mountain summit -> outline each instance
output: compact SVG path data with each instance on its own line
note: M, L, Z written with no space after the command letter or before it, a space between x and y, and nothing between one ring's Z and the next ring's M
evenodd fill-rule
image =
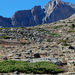
M3 22L4 22L11 25L15 27L20 27L18 26L22 27L33 26L41 24L49 23L57 21L63 19L70 17L71 15L75 13L75 4L70 3L66 2L64 2L61 0L53 0L51 1L50 1L45 5L43 9L42 9L40 5L39 6L35 6L30 10L22 10L15 12L15 13L11 18L11 24L6 22L8 21L7 20L5 21L0 19L1 20L0 23L2 27L5 27L10 26L8 25L5 26Z
M43 23L48 23L57 21L63 19L70 17L71 15L75 13L75 4L73 4L61 1L62 0L53 0L49 2L44 6L44 11L45 9L44 13L47 15L43 18Z

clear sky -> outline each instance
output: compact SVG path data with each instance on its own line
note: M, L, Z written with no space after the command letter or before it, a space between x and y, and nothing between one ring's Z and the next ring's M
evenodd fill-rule
M0 0L0 15L4 17L12 17L15 12L19 10L25 10L33 8L36 4L37 7L37 5L41 5L41 8L43 8L45 4L46 4L51 0ZM61 1L68 2L75 4L75 0L63 0Z

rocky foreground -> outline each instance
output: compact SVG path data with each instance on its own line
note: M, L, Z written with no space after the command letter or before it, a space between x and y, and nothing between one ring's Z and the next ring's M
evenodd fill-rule
M16 60L32 62L43 61L48 61L60 66L64 71L65 69L65 73L59 74L57 75L74 75L75 73L75 20L74 15L69 18L64 20L62 20L58 21L53 23L40 25L32 27L28 27L24 28L23 27L17 28L1 28L0 31L0 61L7 60ZM15 73L10 73L8 74L10 75L17 75L17 72L13 72ZM9 75L7 74L3 73L3 74L0 75ZM3 37L1 36L5 36L7 37L6 39ZM20 75L25 75L21 73Z

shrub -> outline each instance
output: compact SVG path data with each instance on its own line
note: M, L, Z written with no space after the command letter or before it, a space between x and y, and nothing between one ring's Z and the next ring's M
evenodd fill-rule
M7 60L6 61L0 62L0 73L5 73L12 72L16 71L29 74L29 73L40 74L46 73L45 74L47 73L49 74L52 73L54 74L59 73L64 71L60 69L58 69L57 65L55 65L49 62L42 61L42 62L31 63L23 61Z
M47 39L47 42L52 42L52 40L51 39Z
M70 44L64 43L63 46L70 46Z
M0 36L0 37L4 39L8 39L10 37L4 36Z
M60 36L58 37L62 36L56 33L47 33L53 36Z
M56 33L49 33L52 35L59 35Z
M62 42L65 43L68 41L61 39L56 42L60 43Z
M72 22L66 22L69 23L74 23Z
M74 29L75 25L73 24L72 23L71 28Z
M58 25L60 26L54 26L53 28L55 29L63 27L63 25Z
M67 31L68 33L73 32L75 32L75 30L71 30Z
M5 29L5 30L9 30L11 28L0 28L0 30Z

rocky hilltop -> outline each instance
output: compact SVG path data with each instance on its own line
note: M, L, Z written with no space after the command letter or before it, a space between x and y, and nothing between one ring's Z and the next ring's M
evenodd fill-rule
M40 5L39 6L35 6L30 10L22 10L15 12L16 13L12 16L10 20L11 20L9 24L8 17L6 21L2 20L0 23L1 23L0 26L4 27L8 27L10 25L16 27L20 27L18 26L22 27L33 26L41 24L50 23L63 19L70 17L71 15L75 13L75 4L73 4L61 1L62 0L54 0L50 1L45 5L43 9L42 9Z

